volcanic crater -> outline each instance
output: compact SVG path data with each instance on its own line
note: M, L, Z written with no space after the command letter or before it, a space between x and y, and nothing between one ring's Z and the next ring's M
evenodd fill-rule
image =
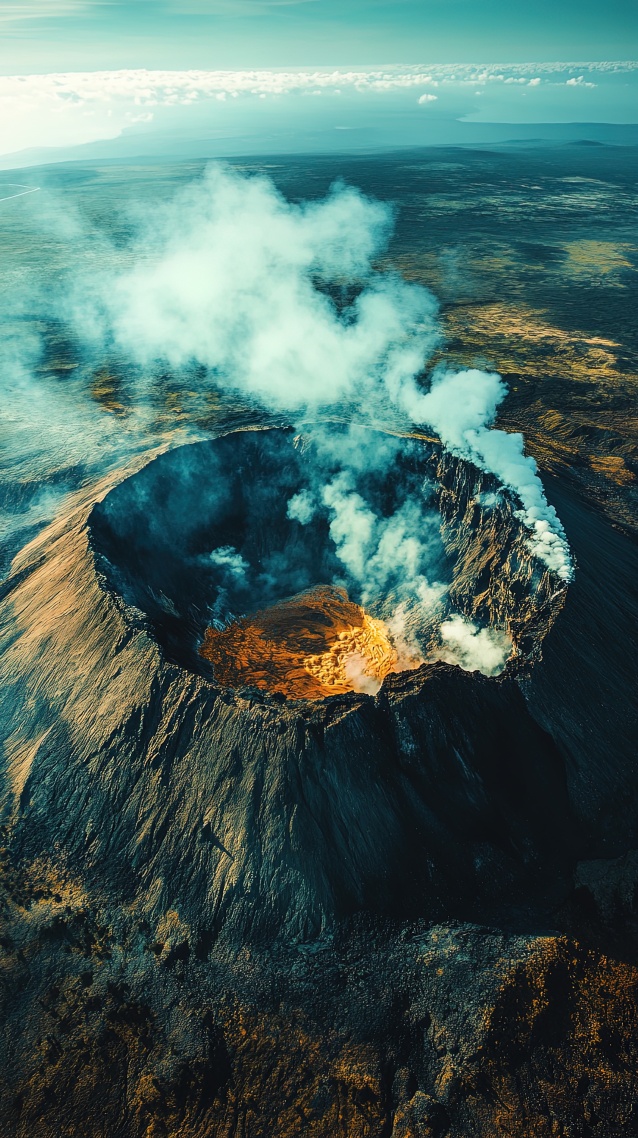
M518 665L538 655L543 637L560 607L565 587L530 554L513 498L488 475L444 452L431 440L359 428L367 443L392 439L390 461L364 473L365 505L377 516L388 517L415 496L425 503L440 600L431 607L401 603L402 569L398 564L381 596L350 575L338 555L326 511L298 518L290 504L311 494L318 464L326 481L339 470L339 450L325 454L311 427L300 434L281 428L237 431L208 442L188 445L165 453L112 489L91 513L90 530L99 565L110 588L122 596L160 644L168 659L224 687L257 689L293 699L320 699L353 691L375 695L388 674L411 670L437 658L437 627L450 609L507 633ZM339 427L331 425L331 440L341 437ZM403 618L397 635L397 608Z

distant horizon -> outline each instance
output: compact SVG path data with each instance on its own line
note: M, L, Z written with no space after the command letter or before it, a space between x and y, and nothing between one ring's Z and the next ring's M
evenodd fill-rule
M116 70L66 71L0 76L0 162L6 169L6 158L44 150L51 159L89 145L94 156L116 152L132 156L168 145L167 154L188 150L203 139L216 156L226 152L264 153L278 148L330 152L344 145L337 137L343 134L374 148L435 145L488 137L496 126L529 132L531 127L632 127L638 120L638 61L601 61L590 62L389 65L384 67L316 68L309 67L202 70L128 68Z

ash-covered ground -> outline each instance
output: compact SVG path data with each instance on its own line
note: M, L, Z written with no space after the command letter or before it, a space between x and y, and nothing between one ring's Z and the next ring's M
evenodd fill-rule
M638 917L638 779L635 768L636 490L636 150L586 145L485 151L439 149L372 157L243 161L211 174L202 163L49 167L18 178L39 192L2 204L2 552L0 598L0 724L3 816L0 953L4 1031L0 1116L7 1135L379 1136L637 1135Z

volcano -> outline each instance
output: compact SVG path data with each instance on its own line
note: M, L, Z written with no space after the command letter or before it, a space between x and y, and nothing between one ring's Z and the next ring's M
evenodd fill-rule
M528 713L514 677L537 655L563 595L547 571L533 564L512 503L481 507L490 488L476 468L460 465L418 438L401 439L394 465L370 493L389 511L408 486L436 478L450 594L471 616L496 617L510 627L516 654L502 678L490 679L435 660L402 670L387 633L388 597L380 597L369 614L334 581L341 570L324 520L303 527L288 515L287 501L303 487L309 453L288 430L239 432L166 452L102 492L101 500L80 509L11 597L12 608L36 605L38 615L28 642L17 639L12 662L15 721L22 724L12 797L21 846L31 857L62 844L72 870L112 897L134 899L155 916L177 906L203 936L313 937L336 919L364 910L404 917L523 912L560 894L569 830L564 767L557 749ZM32 716L43 650L47 656L47 707ZM351 662L362 661L377 695L355 689ZM425 622L419 630L425 656L434 630ZM227 572L228 560L241 565L241 574Z
M43 192L3 206L3 421L0 623L0 1133L18 1138L638 1138L638 768L635 761L636 578L635 255L626 220L633 188L631 147L574 147L316 157L237 160L235 171L160 160L141 166L57 165L37 175Z
M277 1052L292 1070L251 1109L264 1134L296 1133L279 1113L298 1082L316 1134L390 1134L400 1134L464 1134L468 1092L463 1071L446 1081L432 1039L449 1029L459 1056L486 1049L494 1080L517 999L531 1023L534 985L555 976L582 1006L581 976L596 977L598 965L537 930L572 903L574 866L584 841L570 791L565 751L530 712L534 679L550 628L561 625L566 586L532 555L516 501L489 476L422 437L368 432L378 446L392 437L392 460L365 490L381 518L417 491L436 517L441 606L403 622L419 655L407 656L393 629L401 581L381 596L345 576L327 520L319 511L302 523L289 505L311 487L314 427L300 435L283 428L243 430L154 454L78 496L72 508L18 557L2 601L2 705L9 731L3 811L17 898L33 915L17 918L11 948L36 958L32 991L68 1028L60 1050L23 1091L16 1133L33 1126L54 1079L67 1090L56 1116L92 1135L93 1106L78 1090L83 1064L117 1087L123 1063L133 1073L134 1101L105 1107L112 1133L142 1134L148 1112L194 1135L249 1133L231 1119L248 1108L254 1072L273 1061L267 1041L294 1023L294 1044ZM465 670L442 659L438 628L451 612L508 634L509 658L498 676ZM96 1017L101 1055L87 1060L78 1032L85 1017ZM475 1021L457 1026L449 1008L464 990ZM20 1085L29 1062L16 1048L11 1075ZM373 1002L362 1002L342 985L347 974ZM484 978L470 999L466 982L476 968ZM338 1130L338 1101L354 1121ZM326 1016L337 1026L324 1038L318 1026ZM338 1069L322 1090L317 1072Z

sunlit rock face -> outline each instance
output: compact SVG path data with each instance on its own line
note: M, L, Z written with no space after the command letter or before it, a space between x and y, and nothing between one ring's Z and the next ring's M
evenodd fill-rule
M318 586L299 595L232 623L223 630L208 627L200 653L213 664L215 680L224 686L237 687L251 686L282 694L290 698L318 699L355 690L375 695L386 675L396 670L399 655L390 642L384 623L367 615L362 608L349 601L345 590L337 587Z

